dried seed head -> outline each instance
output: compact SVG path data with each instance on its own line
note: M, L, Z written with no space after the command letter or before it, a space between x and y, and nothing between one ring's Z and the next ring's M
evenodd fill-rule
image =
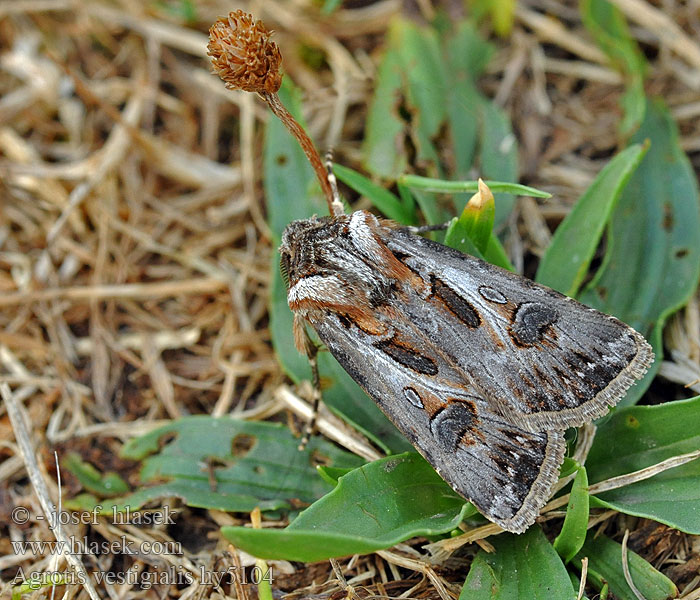
M249 92L275 94L281 85L282 76L280 72L281 54L276 44L270 40L270 33L261 21L255 21L252 16L240 10L229 13L228 17L218 19L209 29L208 55L212 57L212 61L215 71L229 89L239 89Z

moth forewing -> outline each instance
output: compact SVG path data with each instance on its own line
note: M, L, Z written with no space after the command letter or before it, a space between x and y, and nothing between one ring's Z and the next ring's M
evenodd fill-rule
M483 514L509 531L523 532L535 519L555 483L564 452L562 431L604 414L647 369L654 356L643 337L623 323L531 281L417 235L361 210L350 215L293 222L285 231L280 249L289 274L288 302L295 314L295 339L302 319L309 322L334 356L456 491L472 501Z
M532 431L579 426L605 414L647 370L653 360L652 348L639 333L619 320L584 305L551 289L473 257L400 229L386 238L388 247L409 267L431 285L432 295L423 303L409 299L405 304L408 319L421 325L428 337L439 343L468 381L494 402L494 411L509 417Z
M488 518L510 531L522 532L534 521L558 477L559 466L564 454L563 437L561 431L529 432L491 411L488 400L477 396L460 382L453 379L451 368L442 362L440 351L424 338L421 354L415 354L410 347L383 342L335 314L313 324L320 338L343 367L360 385L453 489L472 502Z

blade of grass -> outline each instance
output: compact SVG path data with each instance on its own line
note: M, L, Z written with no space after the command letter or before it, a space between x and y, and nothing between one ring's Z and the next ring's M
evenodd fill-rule
M643 145L635 144L614 157L602 170L554 233L551 243L541 261L536 276L536 281L559 291L569 296L575 296L587 273L592 259L607 224L625 186L647 152L649 143Z

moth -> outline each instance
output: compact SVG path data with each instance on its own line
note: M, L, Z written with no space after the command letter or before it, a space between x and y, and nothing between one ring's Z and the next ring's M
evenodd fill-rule
M511 532L523 532L535 519L557 479L565 448L563 431L603 415L648 368L654 356L643 336L623 323L531 281L417 235L414 231L360 210L346 216L331 170L326 170L311 140L279 99L281 55L264 24L238 9L212 24L208 49L214 69L228 88L256 92L298 140L318 178L332 216L291 222L284 230L280 251L282 268L288 279L288 303L294 314L295 346L315 363L315 351L304 326L308 322L332 354L439 473L459 493L471 502L489 519Z
M281 268L288 281L288 303L293 312L295 344L302 353L312 355L304 325L308 322L334 357L455 491L473 503L484 516L510 532L522 533L534 522L558 477L565 450L564 429L579 426L605 414L646 371L654 358L651 348L641 334L615 318L588 307L549 288L421 236L406 228L362 210L351 214L294 221L285 228L280 248Z

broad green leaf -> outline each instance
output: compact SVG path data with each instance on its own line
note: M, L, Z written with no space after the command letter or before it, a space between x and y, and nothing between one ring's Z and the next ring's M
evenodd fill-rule
M455 162L454 177L461 179L467 178L471 173L477 144L479 119L477 109L481 96L475 84L493 53L494 48L478 34L473 24L464 19L457 27L453 35L446 36L444 52L448 63L448 70L450 74L450 84L447 89L446 104L447 115Z
M121 450L122 457L142 461L140 479L145 486L133 494L103 502L105 514L111 512L111 508L137 510L147 502L168 497L180 497L187 505L230 511L249 511L257 506L264 510L289 509L292 501L312 502L328 491L331 487L315 473L316 464L321 463L341 467L354 467L362 463L361 459L318 437L312 438L304 451L298 450L299 440L282 424L242 421L227 417L191 416L172 422L138 438L131 439Z
M553 288L569 296L575 296L587 273L592 259L613 210L624 188L632 174L639 165L648 148L648 144L631 146L619 154L606 165L556 230L549 246L539 265L536 278L539 283Z
M321 14L325 16L330 15L340 8L342 4L342 0L324 0L323 4L321 8Z
M553 547L566 564L580 551L586 538L589 513L589 506L588 483L586 468L581 465L573 483L565 519L560 533L554 541Z
M404 146L406 124L400 114L400 108L403 101L403 80L399 45L398 47L399 24L392 24L387 32L387 46L378 69L375 88L368 113L362 150L364 158L363 166L365 170L379 177L395 179L406 169L407 162Z
M366 553L391 546L415 536L432 536L451 532L467 515L475 512L472 506L459 496L445 483L422 457L416 453L406 453L378 460L356 469L341 477L333 490L301 513L285 530L262 529L258 530L241 527L223 527L222 534L238 548L260 558L306 561L316 561L358 553Z
M387 217L405 225L412 225L417 223L415 212L412 206L409 210L406 204L392 193L383 187L375 183L353 170L335 163L333 170L338 179L353 189L360 194L367 197L377 209Z
M614 211L608 228L607 249L602 266L580 296L581 301L606 313L613 314L633 327L648 338L656 355L656 361L643 380L631 389L622 401L623 406L635 403L646 389L657 371L663 352L661 333L666 318L685 304L697 287L700 274L700 216L698 208L698 186L693 170L679 143L677 128L664 104L660 101L648 105L644 122L632 141L640 143L649 138L651 146L639 167L630 179Z
M328 483L335 487L340 477L348 473L354 469L350 468L344 468L323 466L319 466L317 469L318 474Z
M411 131L418 143L416 159L422 161L439 162L432 142L446 118L445 100L447 87L447 77L445 61L442 55L437 33L433 28L420 27L407 20L396 20L394 28L399 55L406 83L406 94L407 108L411 115Z
M327 209L318 189L314 174L299 144L276 119L270 119L267 126L264 151L264 182L269 223L277 243L281 237L284 227L293 220L309 218L315 214L325 214ZM406 440L328 352L320 352L319 357L320 372L324 382L330 381L331 385L323 390L324 402L332 409L363 431L383 448L400 451L411 447ZM276 354L284 371L296 382L312 378L308 360L296 350L293 337L293 316L286 299L286 287L279 270L279 256L274 254L271 264L272 279L270 309L271 335ZM291 91L291 84L286 84L280 91L281 100L298 119L301 111L296 94Z
M651 466L669 458L700 449L700 396L693 399L665 403L660 405L628 407L617 411L600 425L586 463L590 481L596 482ZM628 514L650 518L689 533L700 535L700 459L668 470L647 479L591 498L591 505L609 507Z
M573 561L580 570L582 558L587 556L589 560L587 581L601 591L604 584L608 584L610 589L618 600L638 600L625 580L622 565L622 549L621 545L603 535L596 536L593 530L589 534L585 544ZM678 591L673 583L664 575L652 567L649 563L632 551L628 550L628 562L631 578L635 586L646 600L665 600L677 597Z
M507 116L501 109L491 102L482 102L480 106L481 123L480 136L480 175L485 180L516 181L518 177L518 145ZM496 206L495 225L497 229L502 226L513 207L515 200L513 196L498 194L496 198ZM498 190L492 189L494 193Z
M486 553L481 549L474 559L460 595L460 600L512 600L517 599L540 600L575 600L576 594L565 567L540 528L534 525L522 535L503 534L489 539L495 549L495 553Z

